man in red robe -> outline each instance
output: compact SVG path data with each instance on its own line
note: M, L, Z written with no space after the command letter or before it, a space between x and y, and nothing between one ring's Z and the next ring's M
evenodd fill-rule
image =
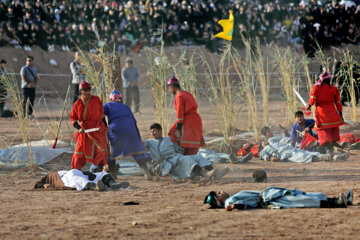
M337 140L338 142L340 140L339 131L339 126L343 125L344 123L342 116L342 105L340 99L340 95L338 89L330 83L331 75L325 70L320 76L312 91L311 91L308 110L310 109L312 105L316 106L315 114L316 130L318 131L319 143L322 148L322 152L327 151L331 153L333 149L333 146L338 146Z
M173 142L179 142L180 147L184 148L184 155L196 155L200 146L205 146L202 134L202 121L200 116L197 112L198 105L195 99L192 94L188 92L181 89L179 81L174 77L173 77L168 80L168 87L170 92L175 96L176 122L171 128L168 134Z
M85 166L86 162L91 162L95 165L101 167L107 164L107 158L108 152L106 138L107 125L104 116L103 105L99 97L90 94L91 85L84 80L79 86L81 97L74 104L70 114L70 119L71 123L78 131L75 138L77 142L76 148L73 154L71 168L74 169L80 169ZM88 132L85 130L99 128L99 130Z

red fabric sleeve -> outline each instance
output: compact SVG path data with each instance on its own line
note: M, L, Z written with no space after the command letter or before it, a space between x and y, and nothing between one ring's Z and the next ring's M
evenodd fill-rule
M335 102L337 109L337 111L343 111L343 108L341 103L340 96L338 89L334 86L333 89L335 90L332 90L336 93L334 94L335 96Z
M185 114L185 104L186 100L185 100L183 95L182 97L179 93L175 100L175 107L177 115L176 118L176 123L179 123L184 124Z
M311 92L310 96L309 103L311 106L315 105L317 97L317 90L316 92L317 87L315 85Z
M70 119L71 125L75 125L73 124L79 120L78 118L77 107L78 109L77 105L79 105L75 103L72 108L70 114Z

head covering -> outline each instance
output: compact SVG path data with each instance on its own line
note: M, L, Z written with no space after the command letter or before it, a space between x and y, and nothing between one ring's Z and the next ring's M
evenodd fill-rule
M180 85L180 84L177 78L176 79L174 75L173 77L168 80L167 85L176 85L174 84L179 85Z
M109 97L111 101L116 102L122 102L122 97L123 97L121 93L122 92L117 91L115 87L111 93L110 93Z
M133 63L133 62L132 58L128 58L130 57L126 58L125 62L127 63L128 62Z
M265 171L261 169L258 169L254 171L253 174L253 178L255 181L256 182L264 182L266 181L267 183L267 175Z
M317 23L316 22L313 26L313 27L318 28L320 28L321 24Z
M222 208L224 207L222 203L218 200L216 193L213 191L212 191L207 195L206 195L204 200L204 204L209 204L210 206L210 208Z
M320 74L319 79L316 83L317 84L314 84L319 86L323 85L323 81L326 79L331 79L331 75L328 73L326 69L325 68L322 74Z
M87 89L91 89L91 87L90 83L87 82L83 80L80 84L79 86L79 90Z

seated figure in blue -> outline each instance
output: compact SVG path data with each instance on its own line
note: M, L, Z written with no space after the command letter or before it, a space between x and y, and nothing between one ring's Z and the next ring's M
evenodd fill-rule
M247 190L241 191L230 196L229 194L223 191L217 192L213 191L206 195L204 200L204 204L209 204L211 208L225 208L228 212L234 209L243 210L261 208L272 208L276 209L297 208L345 208L353 204L353 192L350 188L346 194L342 193L336 198L330 198L320 192L304 192L300 190L275 187L271 186L263 191Z
M209 161L208 160L200 154L194 155L184 155L184 149L180 147L177 143L173 143L169 137L163 137L162 127L159 123L155 123L150 126L150 131L153 139L144 140L144 145L150 153L152 161L157 173L162 177L169 176L175 179L196 179L203 177L208 180L213 179L220 179L229 172L229 168L214 167L210 160L212 157L208 155L213 155L214 159L220 158L219 156L207 153Z
M147 151L143 145L140 134L138 129L136 120L130 108L126 105L122 103L122 94L118 91L115 88L110 95L111 102L104 104L104 113L107 117L109 125L109 129L108 136L110 142L111 148L111 158L119 158L127 156L132 156L136 161L144 173L146 180L152 180L152 176L148 168L146 163L151 161L150 155L147 152Z
M301 144L304 134L307 133L311 135L316 138L318 138L316 134L314 134L312 130L315 125L315 121L312 119L305 119L304 117L304 113L301 111L296 111L295 114L296 122L292 127L290 136L291 144L294 148L297 144Z

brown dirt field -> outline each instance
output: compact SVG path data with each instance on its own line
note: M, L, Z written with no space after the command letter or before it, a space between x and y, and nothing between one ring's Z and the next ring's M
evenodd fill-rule
M360 164L360 151L352 151L350 159L344 162L320 162L307 164L263 162L255 158L246 164L220 164L231 168L231 172L220 181L208 182L174 181L170 179L162 179L152 182L147 182L141 177L119 177L118 181L129 181L132 188L118 192L31 190L32 184L45 173L44 169L60 168L69 169L70 156L65 154L51 164L36 171L23 170L18 172L0 171L0 239L219 239L356 239L360 232ZM355 205L345 209L303 209L271 210L265 209L227 212L223 209L209 210L207 205L203 205L203 198L210 190L224 190L231 193L249 189L262 190L269 186L296 188L305 191L322 192L331 197L353 188ZM61 105L56 98L46 98L49 111L36 98L35 110L37 118L32 121L31 140L43 139L44 135L51 139L55 129L49 126L60 119ZM142 99L141 114L136 115L142 137L149 138L148 126L154 122L153 104L149 93L142 90ZM218 135L218 130L215 110L208 103L205 98L199 98L199 111L202 117L205 135L210 136ZM17 122L13 119L1 119L0 136L1 148L21 143ZM275 131L279 132L278 124L286 122L283 103L278 99L270 103L270 124ZM265 169L268 174L268 183L253 183L252 172L256 169ZM62 139L68 141L74 132L66 117L62 127ZM246 112L240 112L239 117L242 132L246 130L248 125ZM360 128L357 124L341 127L345 131L351 131L359 136ZM59 83L53 79L50 83L58 90L66 90L67 84ZM24 60L26 55L13 49L11 53L18 57L20 62ZM127 201L138 201L140 205L128 206L122 204ZM350 119L351 108L345 108L344 115L346 119ZM57 56L70 61L72 57L59 55ZM43 53L44 58L50 58L52 54ZM64 73L64 71L53 70L52 73ZM68 65L62 62L62 68L67 69ZM48 70L44 61L43 72ZM42 88L52 90L48 85Z
M231 172L220 181L195 183L190 181L175 181L165 178L154 182L147 182L141 177L120 177L119 181L129 181L133 189L115 192L30 190L32 185L44 173L43 169L34 173L27 170L14 173L4 171L0 172L0 239L165 239L322 239L355 239L359 233L360 168L359 161L360 151L353 151L350 159L344 162L321 162L306 164L265 162L255 159L246 164L220 164L231 168ZM233 193L246 189L263 190L269 186L296 188L306 191L320 191L330 196L336 196L341 192L346 192L348 188L353 188L355 196L355 205L346 209L322 209L256 210L227 212L223 209L211 210L201 203L204 197L210 190L223 190ZM144 100L140 115L136 115L143 138L149 138L148 126L155 120L151 101ZM201 100L199 110L203 118L205 133L216 132L216 114L206 102ZM12 144L21 141L13 119L1 119L1 135L7 139L12 139ZM51 121L46 110L37 105L38 118L33 120L32 139L42 139L42 134L37 125L44 126ZM270 117L275 130L278 122L284 121L282 110L283 104L279 102L271 102ZM260 168L268 172L268 183L254 183L251 176L253 171ZM49 105L54 105L54 109L49 115L54 119L60 118L60 106L56 106L56 100L50 100ZM68 169L70 156L65 156L56 167ZM70 136L74 131L63 124L63 135ZM358 125L350 125L343 128L359 133ZM247 113L240 113L240 120L247 126ZM140 205L128 206L122 205L127 201L138 201ZM345 116L349 116L351 109L345 108Z

